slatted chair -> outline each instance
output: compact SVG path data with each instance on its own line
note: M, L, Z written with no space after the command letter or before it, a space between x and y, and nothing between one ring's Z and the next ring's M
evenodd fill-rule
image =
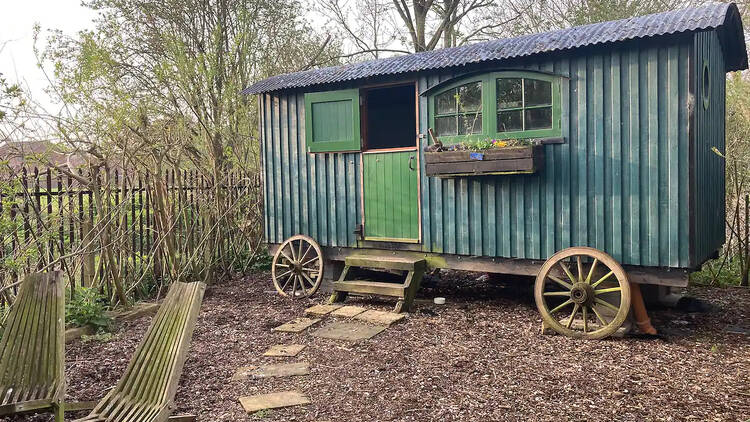
M179 380L187 354L205 290L205 283L182 283L178 282L173 284L145 336L139 345L124 374L118 383L95 407L89 416L75 421L142 422L161 422L169 420L178 420L185 421L195 419L189 416L180 416L170 417Z
M54 412L56 421L60 422L64 420L63 400L65 391L64 360L64 333L65 329L64 286L60 272L30 274L22 281L17 297L10 310L0 344L0 416L24 412L39 411Z

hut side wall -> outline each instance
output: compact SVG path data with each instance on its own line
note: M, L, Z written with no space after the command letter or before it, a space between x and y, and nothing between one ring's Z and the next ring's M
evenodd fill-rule
M725 243L725 160L712 151L713 146L724 154L725 150L725 88L726 80L724 59L718 37L715 31L695 33L694 44L695 51L694 76L694 90L696 98L694 108L695 130L694 159L695 165L693 183L695 193L692 206L694 207L694 265L698 265L713 255ZM709 67L710 83L711 91L707 108L703 107L702 94L702 75L704 59Z
M659 46L644 42L626 47L591 50L586 54L525 63L524 68L551 72L569 77L562 82L562 132L566 140L564 144L545 146L545 168L536 175L446 179L422 178L424 248L437 252L537 259L545 259L560 249L570 246L586 245L606 251L623 264L654 266L687 267L689 263L688 172L688 122L689 71L691 40L682 42ZM448 75L419 78L420 91L432 86ZM421 133L427 129L427 99L421 100Z
M689 182L689 81L693 37L672 38L660 44L644 41L558 54L508 63L507 68L541 70L566 76L562 82L562 128L565 144L545 145L545 169L535 175L503 176L445 179L421 177L422 237L424 251L466 255L545 259L562 248L584 244L606 251L623 264L651 266L689 267L690 263L689 238L690 226L688 192ZM360 154L305 154L304 149L304 94L298 90L260 96L264 175L266 194L266 240L276 244L296 233L308 234L325 246L357 246L354 228L361 222ZM454 76L452 72L425 72L416 77L420 92ZM419 98L420 133L426 133L428 126L427 98ZM326 88L331 90L355 87L352 83ZM419 161L424 175L424 159Z
M324 246L356 246L356 240L353 230L360 222L361 211L359 170L361 159L359 153L309 154L305 152L304 93L289 93L260 95L262 152L263 178L264 183L265 235L268 243L280 243L292 235L301 233L311 236Z

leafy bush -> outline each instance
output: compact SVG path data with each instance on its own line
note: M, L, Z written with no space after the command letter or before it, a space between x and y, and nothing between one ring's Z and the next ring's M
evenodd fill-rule
M741 267L739 258L733 257L725 260L723 257L718 259L710 260L703 265L700 271L691 274L690 279L691 283L700 285L731 286L736 286L740 285L741 275Z
M112 323L112 319L106 315L107 307L107 299L95 289L82 287L76 290L74 297L68 299L66 303L66 322L81 327L90 327L99 332L103 332L109 330Z

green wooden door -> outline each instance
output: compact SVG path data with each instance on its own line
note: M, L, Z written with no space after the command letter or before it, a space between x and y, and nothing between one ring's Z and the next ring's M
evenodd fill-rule
M391 152L370 152L363 154L364 190L364 210L365 214L364 227L365 239L370 240L408 242L418 242L419 234L418 183L417 174L416 150Z

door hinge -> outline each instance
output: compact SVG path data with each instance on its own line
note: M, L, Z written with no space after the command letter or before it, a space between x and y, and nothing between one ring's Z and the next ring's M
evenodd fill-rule
M361 224L357 224L353 232L360 240L363 240L363 225Z

